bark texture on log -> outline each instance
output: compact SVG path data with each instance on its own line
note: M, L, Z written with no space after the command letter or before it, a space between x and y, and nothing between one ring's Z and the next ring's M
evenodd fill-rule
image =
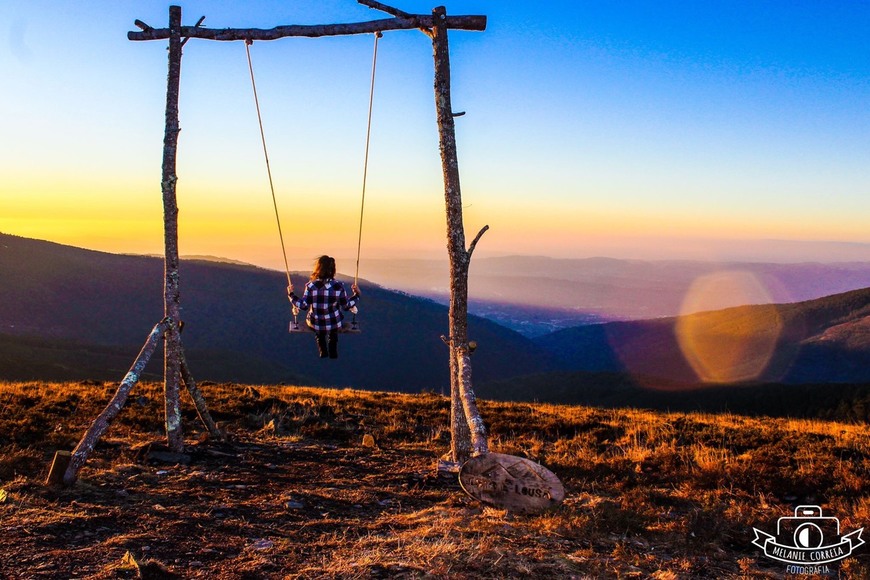
M449 362L451 397L450 422L451 434L451 460L459 465L471 455L471 435L461 396L461 390L459 382L458 362L452 343L449 339L447 343L449 350Z
M101 414L96 418L72 453L71 459L63 478L63 482L68 485L74 483L77 478L77 474L86 461L100 437L104 434L110 422L120 411L134 385L138 382L142 372L146 366L169 326L169 321L164 319L153 328L132 366L120 384L114 396Z
M279 26L269 29L250 28L244 29L233 28L215 29L186 26L181 27L180 36L220 41L230 41L249 40L260 41L275 40L288 37L317 37L368 34L380 31L420 29L430 29L435 25L434 17L426 15L408 15L408 17L400 17L353 23L321 25L289 25ZM478 15L449 17L440 24L449 28L476 31L486 30L486 17ZM170 38L171 34L170 29L151 28L141 31L128 31L127 36L130 41L160 40Z
M223 436L217 427L208 410L205 399L196 384L188 366L183 350L180 354L180 368L183 381L193 401L200 419L212 437L223 441Z
M472 372L471 357L468 345L457 348L458 377L459 393L470 433L471 454L476 455L488 453L488 444L485 426L481 417L476 402L476 398L472 386Z
M449 348L450 346L452 451L454 461L461 463L470 458L472 454L486 448L485 431L477 409L471 379L471 366L468 342L467 319L468 271L473 250L486 228L477 235L470 250L466 250L454 120L452 109L447 17L445 7L438 7L433 12L433 32L432 36L435 71L434 89L445 192L447 224L447 245L450 267Z
M169 60L167 86L163 161L162 170L162 187L164 215L165 269L164 302L165 315L170 323L166 333L164 377L166 427L168 446L172 451L179 452L183 446L180 404L181 340L179 329L180 311L178 229L178 210L176 196L177 176L176 171L177 146L179 130L179 112L178 108L181 64L181 7L170 6Z

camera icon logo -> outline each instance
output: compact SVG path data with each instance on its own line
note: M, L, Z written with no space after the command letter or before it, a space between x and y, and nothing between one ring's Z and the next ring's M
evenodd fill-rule
M838 517L823 517L821 508L817 506L799 506L795 509L794 516L782 517L777 520L777 538L782 538L791 534L792 546L799 548L818 548L823 545L825 537L840 537L840 527Z
M795 508L793 516L780 517L777 522L777 528L775 537L754 527L755 537L752 543L763 550L766 557L790 564L816 567L841 560L851 555L854 550L865 543L861 537L863 527L841 537L839 518L823 515L822 508L816 505L803 505Z

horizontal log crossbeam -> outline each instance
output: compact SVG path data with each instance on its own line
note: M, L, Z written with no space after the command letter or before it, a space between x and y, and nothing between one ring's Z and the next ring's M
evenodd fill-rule
M394 30L431 29L435 24L435 17L431 15L408 15L403 17L397 17L363 22L325 25L285 25L268 29L250 28L246 29L232 28L217 29L194 26L181 26L181 37L223 41L238 41L243 40L262 41L275 40L287 37L319 37L364 34ZM447 16L438 24L446 28L476 31L485 31L487 16L471 15L469 16ZM168 28L152 28L137 20L137 25L144 29L140 31L131 31L126 34L131 41L145 41L167 39L171 36Z

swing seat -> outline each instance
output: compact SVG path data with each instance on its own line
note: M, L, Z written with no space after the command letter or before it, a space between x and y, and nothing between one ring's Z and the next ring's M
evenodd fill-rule
M314 329L305 323L301 324L294 320L291 320L289 324L289 333L315 333ZM361 330L357 322L352 322L348 324L345 324L338 330L339 334L360 334Z

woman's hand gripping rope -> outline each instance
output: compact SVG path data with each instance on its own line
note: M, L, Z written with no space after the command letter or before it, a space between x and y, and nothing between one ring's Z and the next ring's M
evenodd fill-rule
M287 287L287 294L292 306L292 313L295 318L299 313L299 308L293 304L291 295L293 295L294 287L291 282Z

